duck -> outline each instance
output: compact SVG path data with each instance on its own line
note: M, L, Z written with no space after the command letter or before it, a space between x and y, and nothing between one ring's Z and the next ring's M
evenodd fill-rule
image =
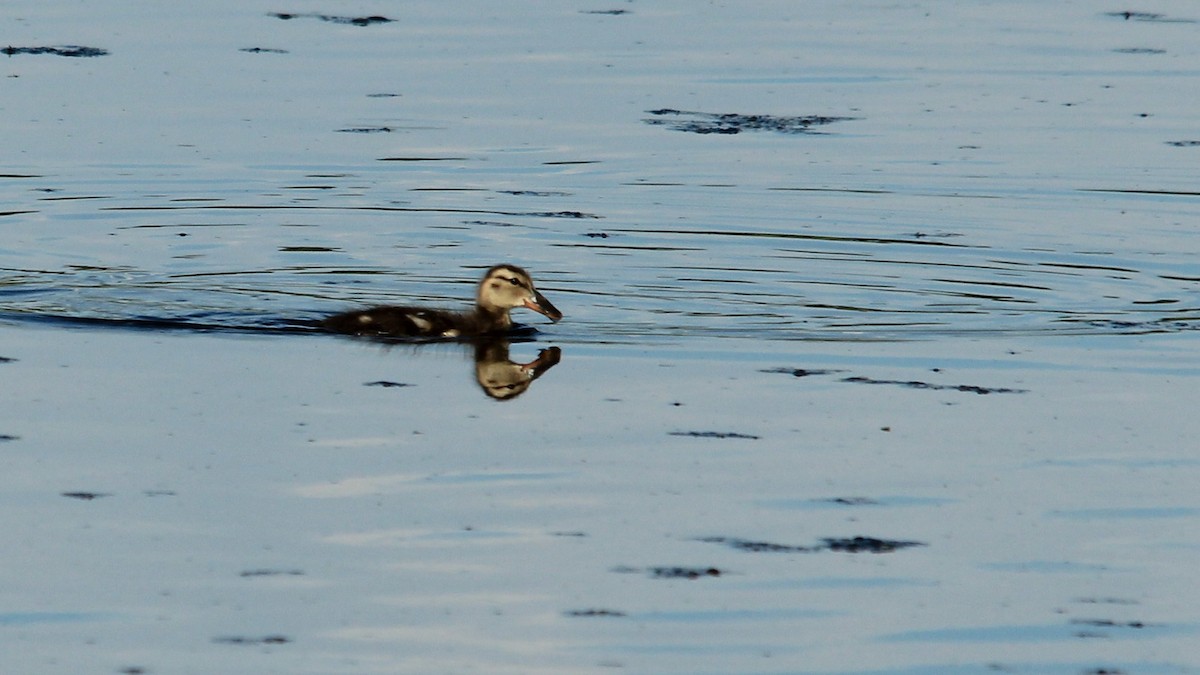
M475 305L472 310L464 311L408 306L383 306L340 313L324 319L323 326L332 332L362 336L431 339L455 339L504 334L513 328L510 309L526 308L539 313L556 322L562 318L562 313L535 288L532 278L523 268L510 264L498 264L488 269L478 284Z

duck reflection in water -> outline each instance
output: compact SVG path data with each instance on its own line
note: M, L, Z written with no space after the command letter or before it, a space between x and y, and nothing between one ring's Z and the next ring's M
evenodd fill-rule
M477 383L486 395L497 400L511 400L521 395L531 386L532 382L561 361L561 348L554 346L540 350L536 359L527 363L518 363L511 360L509 356L510 343L506 340L488 340L475 342L475 371Z
M526 308L542 314L557 323L563 314L535 288L531 276L522 268L509 264L499 264L487 270L477 288L474 310L460 311L409 306L384 306L341 313L327 318L321 325L333 332L370 338L387 343L417 344L447 341L468 342L474 346L475 371L477 383L488 396L498 400L510 400L523 394L534 381L561 360L561 349L557 347L543 348L532 362L516 363L509 358L510 339L527 340L537 330L522 326L515 327L509 314L511 309Z

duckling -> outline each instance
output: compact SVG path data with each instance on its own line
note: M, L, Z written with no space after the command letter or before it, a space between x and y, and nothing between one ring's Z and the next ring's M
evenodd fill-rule
M323 323L324 327L334 332L365 336L427 338L459 338L502 333L510 330L513 324L508 312L513 308L524 307L544 315L555 323L562 318L561 312L535 289L530 275L522 268L509 264L500 264L488 269L477 288L475 308L469 312L404 306L386 306L342 313L327 318Z

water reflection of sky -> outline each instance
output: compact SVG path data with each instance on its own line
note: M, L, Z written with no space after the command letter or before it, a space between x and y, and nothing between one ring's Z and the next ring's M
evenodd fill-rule
M135 35L119 31L128 15L101 11L89 31L111 54L87 59L18 54L8 59L9 115L28 128L9 154L13 176L0 181L22 213L9 216L12 256L0 260L10 310L95 317L204 315L222 325L256 325L379 299L461 301L454 284L474 281L466 265L516 259L577 306L563 337L579 341L601 330L623 340L687 335L784 339L996 334L1192 331L1197 319L1195 249L1188 234L1195 201L1178 181L1187 149L1170 145L1178 100L1144 95L1143 83L1166 74L1144 55L1092 49L1089 58L1047 61L1073 34L1032 30L1015 16L1000 20L1005 69L974 70L967 45L946 34L919 47L906 38L905 25L927 35L928 18L898 10L811 8L791 20L820 31L769 31L747 10L678 8L613 15L515 9L498 24L459 10L407 9L416 15L383 24L277 18L265 11L139 12ZM663 103L702 113L846 116L816 137L772 132L770 125L749 126L742 134L694 134L643 123ZM1178 27L1139 25L1089 12L1091 37L1123 45L1125 33L1170 43ZM751 51L713 51L712 46L741 44L733 25L756 35ZM12 38L35 40L46 26L26 20ZM687 23L688 40L659 27ZM873 49L846 51L870 33ZM55 121L39 125L51 106Z

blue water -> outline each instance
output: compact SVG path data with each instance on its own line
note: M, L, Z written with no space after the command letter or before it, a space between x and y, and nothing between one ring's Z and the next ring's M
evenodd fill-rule
M1176 1L1126 16L1109 7L1011 1L963 6L816 3L418 3L355 7L247 3L55 5L9 2L2 29L0 223L0 456L7 507L0 642L20 672L213 672L681 672L1195 672L1195 479L1193 394L1200 367L1200 198L1193 183L1200 144L1192 98L1200 14ZM479 273L498 261L523 265L566 318L516 317L541 331L491 363L465 345L387 346L322 335L312 326L326 314L380 302L467 306ZM563 358L511 402L480 395L487 368L529 362L552 344ZM882 553L795 553L824 539L858 536L922 542L922 548ZM794 552L750 554L696 542L704 537L774 542ZM720 571L691 578L653 579L655 567ZM241 571L300 570L245 579Z

